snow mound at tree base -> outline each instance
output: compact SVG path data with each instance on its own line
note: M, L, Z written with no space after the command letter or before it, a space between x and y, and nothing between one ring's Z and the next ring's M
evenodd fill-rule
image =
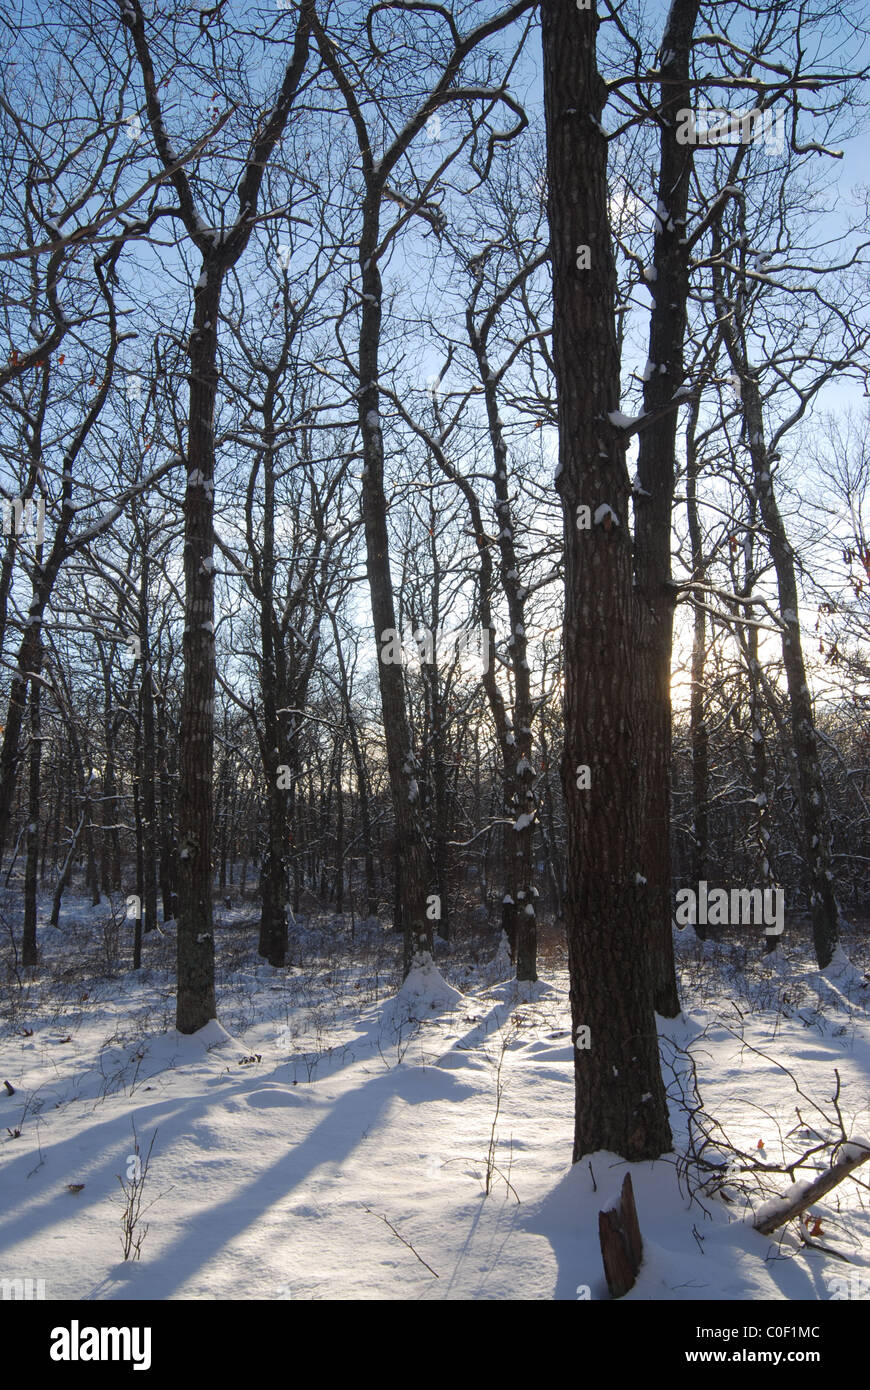
M226 1030L216 1019L212 1019L200 1029L190 1034L184 1034L172 1029L159 1043L164 1047L180 1047L183 1053L195 1055L201 1050L211 1051L229 1044L243 1052L243 1045Z
M836 983L839 987L865 986L867 982L864 976L854 965L842 946L838 946L828 966L819 973L832 983Z
M488 990L488 994L500 999L507 1005L534 1003L552 994L552 989L547 983L539 979L535 981L523 981L512 978L507 980L502 980Z
M415 1020L420 1021L457 1006L464 998L461 992L450 985L443 977L427 951L415 957L410 971L397 995L385 1005L384 1015L395 1020Z
M540 978L534 981L527 981L518 980L514 981L517 1002L530 1003L541 999L553 993L552 988Z
M870 991L866 977L854 965L841 946L838 946L831 961L824 969L813 973L813 979L828 997L835 1001L848 1000L852 1005L865 1006L870 1005Z
M499 943L497 951L491 962L486 966L483 976L488 983L495 984L510 980L514 974L514 967L511 961L507 938L504 932L500 930L499 937Z

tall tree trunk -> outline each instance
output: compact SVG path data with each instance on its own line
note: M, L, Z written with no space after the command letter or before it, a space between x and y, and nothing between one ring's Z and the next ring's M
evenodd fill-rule
M819 968L824 969L832 959L838 943L840 911L833 886L830 819L818 751L813 710L801 640L799 598L794 552L789 542L774 492L773 465L766 442L759 372L750 365L733 316L725 304L720 273L713 268L720 333L739 384L755 492L776 575L782 631L782 652L789 699L792 741L791 758L796 768L803 836L803 869L812 917L814 947ZM722 250L718 233L713 240L716 255Z
M662 77L659 102L660 163L653 278L648 288L653 298L644 389L644 412L652 417L640 432L635 500L635 569L638 612L638 647L635 671L639 717L644 724L641 748L640 789L642 795L640 866L646 880L641 911L653 944L654 1002L658 1013L673 1018L680 1012L673 949L671 901L671 748L672 718L670 688L673 637L674 592L671 581L671 540L678 410L671 404L684 379L683 353L689 284L686 226L693 146L677 142L678 113L693 106L693 88L688 78L692 38L700 0L673 0L660 47Z
M433 634L431 660L422 664L421 675L426 713L426 725L424 729L424 747L423 776L428 790L426 833L431 849L431 863L437 899L437 916L433 917L433 933L449 941L451 927L449 911L449 851L448 844L450 817L447 769L447 739L445 697L445 681L450 678L442 670L440 645L438 638L441 627L441 603L443 568L438 551L438 515L433 495L429 497L429 531L428 544L432 578L429 614L429 631Z
M71 774L70 760L64 755L58 739L58 761L57 780L55 791L54 813L50 830L53 858L53 865L56 871L58 860L58 853L61 841L61 827L63 823L63 808L66 792Z
M507 453L485 347L476 330L472 303L466 313L466 326L486 391L491 443L495 458L496 508L500 528L509 534L500 538L501 577L510 613L515 700L511 717L495 673L495 628L492 606L494 567L477 495L471 482L455 469L434 437L427 441L439 466L462 493L468 506L479 559L478 596L479 621L486 636L489 659L481 676L501 754L502 784L502 827L503 865L502 924L518 979L536 980L537 944L536 890L532 884L531 859L537 805L534 793L534 771L531 761L531 705L524 604L521 594L508 497L506 466ZM484 852L480 883L484 904L487 899L486 856ZM475 744L477 788L480 784L479 744ZM532 913L522 911L528 905Z
M802 645L799 615L799 598L794 557L776 501L772 473L765 442L762 406L757 377L747 370L741 378L754 479L762 519L776 574L780 614L783 625L782 650L790 707L792 742L791 756L797 771L803 839L804 873L812 916L814 947L819 968L824 969L832 959L838 943L840 911L833 886L831 847L832 837L826 792L821 770L812 703Z
M343 748L339 740L337 767L337 809L335 851L336 864L335 879L335 895L336 913L342 915L344 906L344 865L345 843L345 818L344 795L342 784L343 770Z
M709 744L706 717L706 657L707 625L702 593L697 593L693 611L693 639L691 663L690 726L692 772L692 859L695 888L709 877ZM700 406L695 402L692 407L686 435L687 479L687 513L690 544L692 578L695 583L703 583L706 571L697 498L698 465L695 432ZM698 923L693 929L702 940L707 934L706 925Z
M280 88L258 127L236 191L239 209L235 222L219 236L203 224L187 174L179 167L167 133L140 0L125 0L121 13L135 49L144 86L148 118L157 153L172 179L186 233L202 255L202 268L193 293L193 330L189 341L190 379L187 431L184 566L185 592L184 677L179 734L177 996L176 1023L180 1033L193 1033L215 1016L213 905L212 901L214 808L213 791L215 670L214 615L214 565L215 411L217 391L217 331L223 278L244 252L257 220L259 195L266 166L287 125L307 62L314 0L302 0L291 54Z
M566 575L565 651L565 746L562 767L568 844L566 920L575 1051L575 1110L574 1161L597 1149L608 1149L631 1161L657 1157L672 1145L654 1015L649 938L639 930L639 756L633 676L635 631L624 436L607 418L619 405L620 373L614 318L616 281L608 217L607 142L599 123L607 91L596 66L597 15L554 0L541 0L548 163L548 205L554 288L553 338L559 413L559 491L563 502ZM590 530L577 529L577 506L590 506L594 522ZM577 247L589 247L589 263ZM578 770L589 767L591 782Z
M83 804L75 830L71 832L69 847L63 863L53 897L50 919L50 926L57 928L59 921L59 916L63 895L69 883L78 846L85 825L86 813L83 799Z
M19 747L30 676L41 659L43 640L42 630L47 606L61 566L76 547L68 539L77 512L73 503L75 463L97 422L108 397L118 345L117 320L114 303L107 289L107 280L114 272L114 263L124 243L117 240L95 270L105 302L109 329L111 336L101 383L70 443L65 450L62 462L60 507L53 539L44 564L42 542L38 544L32 569L31 596L26 627L20 644L13 674L0 754L0 861L3 853L14 794L20 752Z
M167 734L167 718L165 683L157 701L157 742L160 794L160 824L159 828L160 846L160 893L162 902L163 920L167 922L175 918L177 907L175 871L177 859L175 839L172 770L169 759L174 758L174 746L170 749Z
M750 694L750 706L749 711L751 784L755 806L753 829L757 864L763 890L773 889L775 880L772 858L770 806L768 775L767 745L762 726L764 703L759 676L759 633L756 625L750 625L744 634ZM745 586L747 595L752 593L757 575L751 560L756 504L753 502L746 543L747 569ZM779 937L765 933L765 953L769 954L776 950Z
M137 738L136 759L136 768L133 786L133 802L135 837L135 897L137 908L134 917L134 935L132 968L137 971L141 966L143 930L143 901L145 872L144 867L144 843L142 814L141 735Z
M545 774L543 803L547 827L544 840L551 886L554 915L557 921L563 920L562 904L564 895L564 862L556 829L553 784L551 776L551 760L546 731L543 727L540 736L542 759L542 770Z
M104 769L102 774L101 803L100 872L102 890L107 895L120 890L121 883L120 862L120 838L118 823L120 818L118 788L115 754L115 738L117 726L117 717L113 706L111 673L109 664L101 650L100 655L103 686Z
M368 576L374 632L379 654L378 673L394 822L398 904L404 938L404 970L407 975L416 956L433 951L432 923L426 918L426 854L420 819L420 791L407 711L401 662L382 660L390 634L397 631L389 548L387 505L384 484L384 456L378 392L382 283L376 257L381 189L368 188L359 254L362 282L362 303L359 348L359 416L364 459L362 493Z
M363 845L367 916L377 916L378 906L378 897L372 836L372 828L369 790L367 773L357 730L348 703L346 707L348 720L348 729L357 783L357 795L360 817L360 826Z
M466 312L466 329L478 366L484 397L494 468L493 480L502 591L506 598L510 628L507 644L513 676L514 695L512 719L505 718L502 751L506 818L513 824L504 828L506 890L503 901L503 925L511 944L518 980L537 980L537 891L533 882L533 841L538 810L532 754L532 706L525 606L508 484L508 450L499 409L496 377L487 354L487 333L494 315L488 314L479 328L475 320L476 293Z
M101 903L100 880L94 828L96 823L94 804L95 779L92 771L88 777L85 799L87 813L85 825L85 854L86 860L85 883L90 892L92 906L97 906Z
M179 735L177 991L177 1028L182 1034L197 1031L215 1016L213 905L212 900L214 713L215 671L213 558L214 544L214 418L217 383L217 331L222 272L206 260L194 294L194 324L189 347L191 369L188 426L187 483L185 501L184 577L185 581L184 676Z
M143 840L143 929L146 934L157 927L157 861L159 841L157 815L157 766L153 674L148 615L149 558L146 550L143 559L139 599L139 639L141 651L141 676L140 693L142 826Z
M0 859L3 852L11 814L21 750L21 733L27 701L27 692L30 674L34 670L41 650L41 629L47 594L40 574L35 583L28 624L19 647L16 665L13 672L0 752Z
M297 740L290 740L290 763L281 752L283 733L278 708L289 703L282 698L286 690L286 675L280 633L275 613L275 451L274 414L277 377L271 377L263 406L265 427L262 459L264 494L262 519L263 535L261 556L258 561L254 544L253 499L253 476L247 499L247 520L249 543L253 566L253 587L258 603L261 646L260 677L263 726L260 738L260 750L267 790L267 845L261 875L261 921L258 950L275 968L285 964L287 945L287 811L289 786L286 773L278 769L290 766L290 781L295 780Z
M108 895L120 889L120 839L118 829L119 810L118 787L113 752L108 747L102 784L102 794L101 879L103 891ZM107 716L106 731L108 736L110 718Z
M36 965L38 957L37 942L37 883L39 838L41 742L40 712L41 682L33 679L30 689L30 738L29 759L27 846L24 889L24 914L22 948L22 963L26 966Z
M8 609L8 600L11 587L17 541L13 527L9 534L4 547L2 563L0 561L0 656L2 656L5 643Z
M770 802L768 792L768 767L766 742L762 725L765 702L762 684L762 668L759 659L759 630L754 621L739 623L739 616L746 617L746 610L733 602L737 638L745 660L749 693L749 773L754 807L751 826L746 839L750 845L750 857L754 871L753 886L760 886L764 890L775 886L771 857ZM744 570L741 582L734 573L734 590L743 598L751 598L759 575L754 557L755 551L754 539L758 525L758 501L751 495L742 549ZM765 934L765 952L770 953L776 949L778 937ZM737 546L736 537L732 537L732 545ZM750 610L749 617L754 619L754 612Z
M86 768L76 722L72 712L72 702L67 688L61 708L63 714L69 746L68 773L65 783L67 798L67 817L70 828L75 822L75 830L71 832L71 839L55 891L50 920L52 926L57 927L62 897L71 880L73 869L82 839L87 840L91 810L90 801L90 788L94 777ZM56 693L59 687L63 690L63 674L59 668L53 672ZM95 868L91 834L91 846L86 862ZM78 786L78 794L74 793L74 779Z

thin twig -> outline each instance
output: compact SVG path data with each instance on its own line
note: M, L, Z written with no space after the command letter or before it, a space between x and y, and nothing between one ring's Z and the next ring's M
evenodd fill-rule
M409 1248L421 1264L436 1278L440 1277L436 1271L422 1258L410 1242L403 1236L400 1233L384 1215L379 1215L363 1204L365 1210L384 1222L390 1230L403 1244Z

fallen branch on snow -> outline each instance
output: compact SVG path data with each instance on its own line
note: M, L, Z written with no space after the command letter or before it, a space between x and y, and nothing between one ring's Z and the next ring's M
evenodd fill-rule
M770 1234L793 1218L801 1214L835 1187L861 1165L870 1159L870 1146L861 1141L854 1141L841 1146L841 1158L827 1171L811 1182L795 1183L787 1194L764 1204L756 1215L754 1227L763 1234Z

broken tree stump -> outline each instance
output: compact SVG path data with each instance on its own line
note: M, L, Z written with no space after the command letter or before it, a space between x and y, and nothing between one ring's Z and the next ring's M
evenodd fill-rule
M643 1250L630 1172L626 1173L618 1202L615 1207L599 1213L599 1235L605 1275L611 1295L619 1299L633 1287L642 1261Z

